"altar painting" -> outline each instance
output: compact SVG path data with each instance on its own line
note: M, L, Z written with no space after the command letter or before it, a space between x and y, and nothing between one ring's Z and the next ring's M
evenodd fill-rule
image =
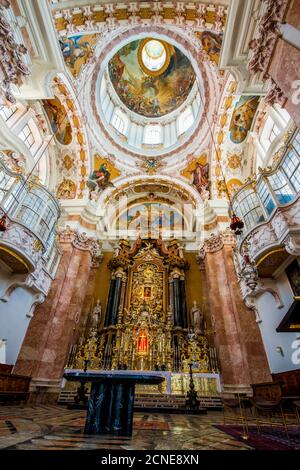
M122 230L137 230L145 233L149 231L154 232L161 232L162 230L171 231L184 230L184 220L181 214L174 208L165 204L157 203L142 203L128 208L119 218L117 222L117 229Z

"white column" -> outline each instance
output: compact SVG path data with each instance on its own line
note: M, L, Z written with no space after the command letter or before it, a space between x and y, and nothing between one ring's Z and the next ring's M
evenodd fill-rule
M194 119L196 119L198 114L199 106L197 102L196 96L192 104L192 108Z
M131 122L130 130L129 132L128 143L133 146L135 145L135 141L137 129L137 125L135 123Z
M114 109L114 105L112 101L111 102L110 100L109 105L105 114L106 119L108 123L109 123L112 117L112 116Z
M135 145L136 147L141 148L142 144L143 137L143 133L144 127L140 125L138 125L137 128L136 138Z
M174 122L170 123L170 135L171 145L175 143L177 140L177 123L176 121L172 121Z
M279 128L281 131L285 129L287 125L287 124L282 117L278 111L275 107L271 107L269 113L269 114L275 123Z
M108 107L110 102L110 98L108 94L107 93L102 103L102 109L105 116L106 112L106 111Z

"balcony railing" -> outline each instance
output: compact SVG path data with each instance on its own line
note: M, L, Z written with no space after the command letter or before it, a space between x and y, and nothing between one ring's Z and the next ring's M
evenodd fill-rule
M60 251L56 241L55 225L60 215L60 208L54 196L43 186L33 179L27 180L23 175L9 169L1 159L4 155L0 153L0 216L7 214L7 230L0 233L0 258L16 273L23 274L31 273L37 284L43 283L50 286L51 280L54 276L60 259Z
M232 198L232 207L234 212L243 220L245 225L243 234L239 236L239 243L241 251L246 242L249 247L251 259L256 259L265 251L271 248L284 245L291 233L296 234L300 229L300 222L295 217L298 213L300 201L300 130L296 129L289 139L280 159L273 168L263 170L256 180L247 182Z

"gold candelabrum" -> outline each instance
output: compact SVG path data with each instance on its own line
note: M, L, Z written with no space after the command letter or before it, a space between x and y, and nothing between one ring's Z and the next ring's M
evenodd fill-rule
M111 320L109 307L113 303L108 301L103 325L92 325L76 347L71 366L75 368L83 368L88 359L90 369L164 370L172 372L189 372L191 362L194 372L210 372L209 346L205 331L196 334L191 328L185 306L180 304L181 300L173 300L177 293L174 279L184 283L184 274L189 266L184 259L182 246L175 239L166 247L161 239L148 241L138 239L132 247L127 241L121 241L109 265L114 280L119 279L119 303L116 316ZM173 305L180 303L179 315L175 315Z

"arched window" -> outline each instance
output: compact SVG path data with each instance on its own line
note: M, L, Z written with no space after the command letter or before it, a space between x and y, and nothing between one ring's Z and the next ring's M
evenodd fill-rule
M280 129L279 128L274 121L270 115L267 119L260 138L260 142L266 152L267 152L272 143L280 133Z
M43 142L42 143L42 138L39 130L36 124L32 118L31 117L24 125L20 132L19 130L18 136L23 142L30 151L30 152L34 157L40 148Z
M19 136L23 142L27 147L27 148L31 149L31 148L34 144L35 140L31 129L27 123L20 132L19 135Z
M145 127L144 134L144 144L150 145L154 145L161 144L162 142L162 129L160 125L149 125Z
M118 132L124 135L126 135L127 130L128 126L128 119L120 109L115 109L115 110L112 117L111 124Z
M178 119L178 135L180 135L187 131L193 124L194 122L194 117L193 112L191 107L189 106L186 110L182 112Z
M0 114L2 118L6 121L8 121L16 112L18 108L16 107L18 106L9 106L11 107L4 106L0 106Z

